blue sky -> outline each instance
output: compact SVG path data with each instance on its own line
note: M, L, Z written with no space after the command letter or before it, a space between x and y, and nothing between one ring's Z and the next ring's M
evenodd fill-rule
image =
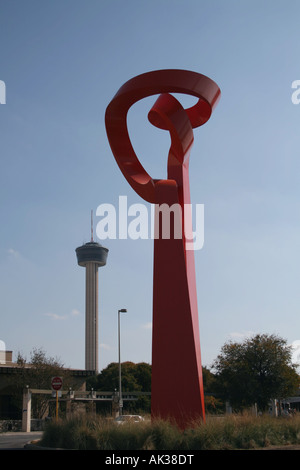
M276 334L295 345L300 345L300 294L299 283L300 261L300 106L292 104L292 81L300 79L299 33L299 1L258 0L126 0L0 0L0 79L6 83L6 105L0 105L0 222L0 341L16 356L18 351L28 358L33 348L43 348L49 356L59 357L66 366L84 369L84 269L77 266L75 248L90 239L90 212L103 203L118 204L119 195L127 195L129 204L143 203L123 178L109 148L104 125L105 109L120 86L134 76L153 70L169 68L187 69L207 75L221 87L222 97L209 122L194 131L195 140L191 155L190 176L192 203L205 206L205 242L203 248L195 252L202 361L205 366L211 365L225 342L258 333ZM127 307L128 313L122 316L122 360L151 362L152 278L153 240L106 240L100 242L109 249L108 264L99 271L99 356L100 370L117 358L117 309ZM131 108L129 119L132 140L141 161L154 178L165 178L169 138L147 123L147 113L153 101L147 99Z

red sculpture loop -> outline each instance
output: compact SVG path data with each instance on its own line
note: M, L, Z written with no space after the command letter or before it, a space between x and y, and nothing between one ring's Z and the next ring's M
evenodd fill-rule
M151 408L152 416L173 420L182 428L188 426L191 422L200 417L205 421L204 399L200 347L194 255L192 250L187 250L185 237L188 223L191 234L191 221L185 220L185 204L190 204L188 167L190 152L193 141L193 128L203 125L209 118L220 97L220 90L212 80L198 73L181 70L160 70L141 75L130 80L121 87L107 108L105 118L107 135L114 156L123 174L131 186L143 199L156 205L156 225L159 220L159 205L166 204L171 208L175 204L181 208L179 221L174 219L173 230L168 239L164 238L158 226L154 227L158 234L154 241L153 315L152 356L152 381ZM140 99L156 94L160 94L149 113L148 118L153 125L169 131L171 139L167 168L167 179L152 179L140 163L132 147L128 132L126 119L129 108ZM175 97L169 93L182 93L196 96L199 100L192 108L184 109ZM182 238L176 237L177 229L181 229Z

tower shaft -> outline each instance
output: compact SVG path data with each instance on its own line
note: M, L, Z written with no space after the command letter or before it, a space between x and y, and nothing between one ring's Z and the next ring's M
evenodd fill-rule
M85 301L86 305L86 313L85 358L85 366L86 370L91 370L98 371L98 265L93 262L88 262L86 265L86 297Z

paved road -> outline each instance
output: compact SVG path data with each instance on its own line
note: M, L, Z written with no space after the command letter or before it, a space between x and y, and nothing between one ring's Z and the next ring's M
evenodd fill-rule
M20 450L24 448L24 445L31 441L38 439L42 436L42 432L33 432L29 433L21 432L9 432L5 433L0 433L0 450L9 450L13 449L16 450Z

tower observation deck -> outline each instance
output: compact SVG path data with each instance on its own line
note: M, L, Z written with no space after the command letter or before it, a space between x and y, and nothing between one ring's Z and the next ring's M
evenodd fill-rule
M85 369L98 372L98 268L106 265L107 256L109 250L98 243L91 241L75 249L77 257L78 265L86 268L86 277L85 310Z

